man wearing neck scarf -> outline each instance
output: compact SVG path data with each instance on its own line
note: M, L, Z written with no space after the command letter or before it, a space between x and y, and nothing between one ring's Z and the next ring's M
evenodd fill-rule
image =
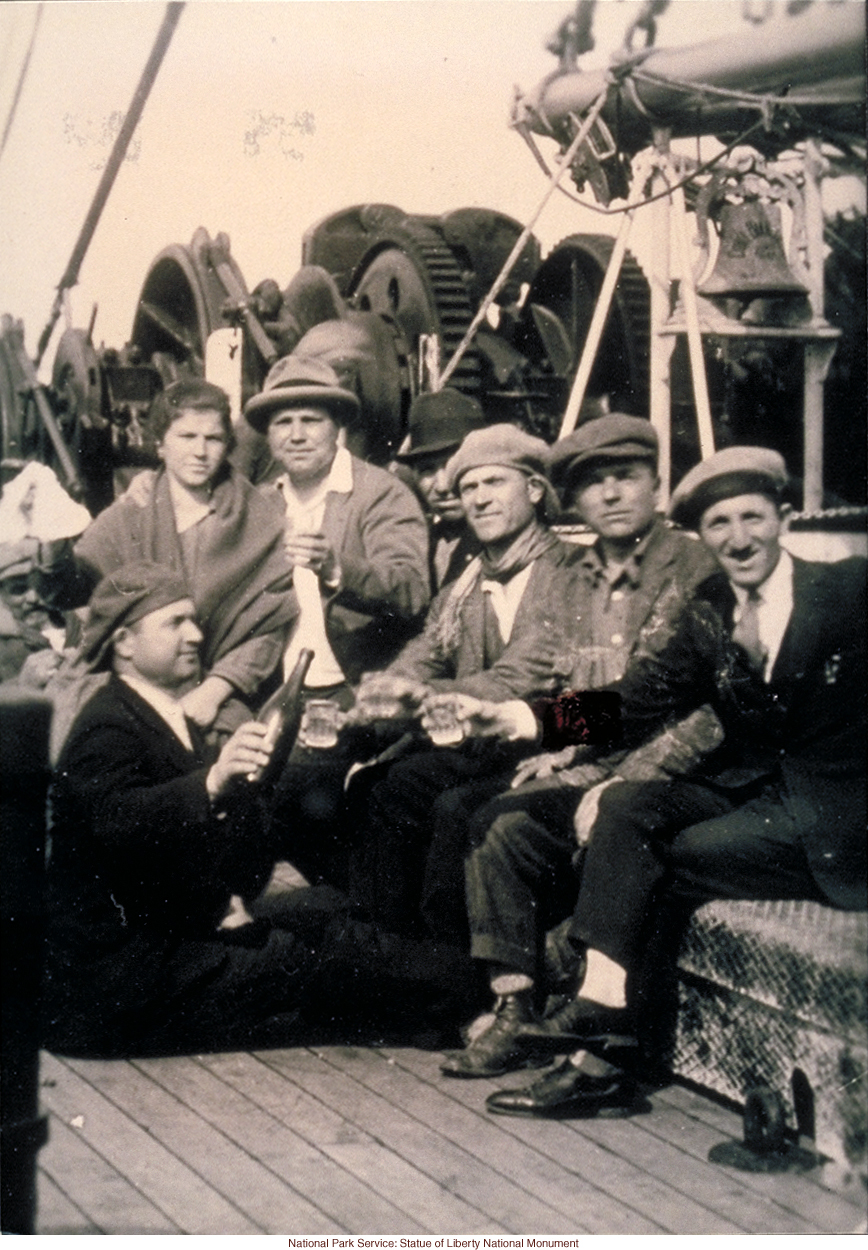
M414 712L431 693L447 695L456 692L482 699L534 699L563 685L563 613L576 549L565 547L547 527L560 508L548 478L549 450L544 442L505 423L470 432L445 468L448 485L459 497L469 525L482 547L463 573L435 598L423 634L410 642L384 675L371 681ZM356 848L351 872L353 890L381 922L403 931L418 925L421 888L431 835L431 814L434 801L443 793L515 765L515 749L508 743L499 746L472 744L424 749L396 762L370 791L367 818ZM356 713L363 718L368 699L363 682Z

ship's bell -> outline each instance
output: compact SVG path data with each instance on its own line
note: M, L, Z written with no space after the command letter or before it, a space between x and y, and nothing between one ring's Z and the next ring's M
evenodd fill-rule
M710 297L739 299L746 301L807 295L809 289L795 277L788 266L780 233L780 214L775 206L766 206L758 200L747 200L740 203L723 202L716 215L720 238L720 245L713 272L697 289L699 294Z

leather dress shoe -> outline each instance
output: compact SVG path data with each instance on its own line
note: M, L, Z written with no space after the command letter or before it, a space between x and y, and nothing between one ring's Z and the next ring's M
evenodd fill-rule
M525 1048L516 1048L516 1038L520 1029L538 1023L532 1004L533 990L499 996L496 1002L491 1023L469 1042L465 1049L447 1054L441 1067L442 1075L461 1078L492 1077L519 1068L533 1066L535 1056Z
M487 1109L494 1114L552 1118L583 1117L587 1118L611 1109L625 1110L636 1105L636 1087L633 1080L620 1071L604 1076L593 1076L583 1072L567 1060L524 1089L501 1090L489 1096L486 1102Z
M520 1052L552 1057L579 1048L589 1042L604 1042L609 1045L630 1047L636 1045L633 1015L629 1008L611 1008L581 997L571 1000L553 1015L540 1022L532 1021L520 1027L516 1037L516 1047Z

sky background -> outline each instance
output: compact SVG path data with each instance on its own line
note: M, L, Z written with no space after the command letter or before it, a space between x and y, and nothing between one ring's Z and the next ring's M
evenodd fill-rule
M355 203L386 202L415 213L437 213L463 206L491 206L526 222L545 192L545 180L521 139L507 126L514 84L528 90L556 66L543 45L573 5L564 0L195 0L184 11L70 299L73 323L84 327L98 302L95 341L120 347L129 335L139 290L152 260L169 243L187 243L198 226L227 233L249 288L268 275L285 286L300 265L302 233L320 218ZM0 166L0 310L23 320L32 354L109 153L121 115L127 110L165 9L153 0L52 0L44 5L27 76ZM658 46L697 42L735 29L754 39L763 31L742 20L742 0L675 0L659 22ZM5 125L38 7L20 0L0 5L0 115ZM616 226L556 195L535 230L545 251L574 230L614 233ZM630 0L604 0L595 16L596 49L582 66L605 64L641 5ZM653 244L639 235L636 250Z

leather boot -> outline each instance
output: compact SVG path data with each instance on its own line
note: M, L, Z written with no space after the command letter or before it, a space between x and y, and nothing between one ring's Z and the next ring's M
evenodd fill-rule
M539 1023L533 1007L533 988L500 996L495 1003L493 1019L487 1028L471 1041L464 1050L448 1053L440 1069L444 1075L459 1078L492 1077L517 1068L533 1066L533 1060L526 1048L519 1050L516 1046L516 1036L522 1027Z

